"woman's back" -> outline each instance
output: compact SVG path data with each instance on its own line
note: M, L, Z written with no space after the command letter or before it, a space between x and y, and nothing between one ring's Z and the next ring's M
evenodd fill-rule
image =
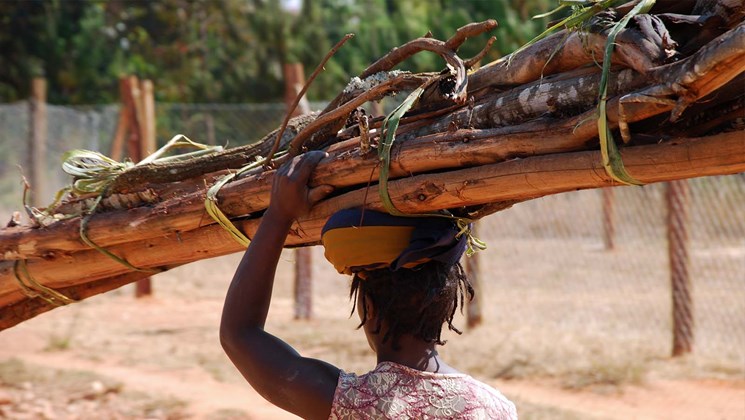
M424 372L391 362L382 362L372 371L362 376L341 372L332 405L330 419L405 419L409 418L424 419L517 419L515 406L500 393L491 387L476 380L468 375L460 373L449 374Z

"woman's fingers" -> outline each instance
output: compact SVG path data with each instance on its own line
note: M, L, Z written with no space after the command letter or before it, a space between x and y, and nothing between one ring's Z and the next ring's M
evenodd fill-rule
M321 160L329 155L323 151L312 151L296 157L277 169L274 180L271 199L269 207L276 213L292 219L299 217L307 213L314 204L334 190L331 186L326 185L310 188L308 184L311 174Z
M290 176L298 180L307 182L312 172L321 160L328 156L327 152L317 151L310 151L293 159L293 167L287 175Z

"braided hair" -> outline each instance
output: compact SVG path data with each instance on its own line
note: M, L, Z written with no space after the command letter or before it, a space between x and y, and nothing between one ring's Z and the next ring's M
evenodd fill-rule
M445 344L441 337L442 325L447 323L449 330L462 334L452 323L459 304L462 313L466 294L470 302L474 295L474 290L466 276L460 263L450 265L437 261L431 261L414 268L392 271L387 268L364 272L364 279L358 275L353 276L349 298L354 300L353 315L359 297L362 311L362 322L358 325L358 329L366 323L368 316L366 303L369 301L375 309L375 318L370 320L373 324L372 333L379 334L385 322L387 328L382 339L383 344L390 339L394 350L399 350L398 339L406 333L430 343Z

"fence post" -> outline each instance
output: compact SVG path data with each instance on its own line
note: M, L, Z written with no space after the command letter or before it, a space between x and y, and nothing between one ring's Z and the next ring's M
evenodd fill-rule
M692 296L692 287L689 272L688 235L688 218L689 184L685 179L680 181L673 181L666 184L667 222L668 250L671 280L672 299L673 335L672 357L676 357L693 351L695 332L694 312Z
M126 139L126 148L128 157L134 162L138 162L142 158L140 146L139 147L141 134L140 125L141 121L137 111L137 103L140 97L138 79L134 76L129 76L124 79L124 88L122 98L123 106L127 108L130 116L129 120L129 124L126 131L130 134Z
M130 76L125 78L123 82L122 97L123 107L128 107L129 125L125 131L129 131L129 136L127 139L127 153L134 163L143 159L146 148L144 145L147 126L143 103L143 97L139 82L136 76ZM138 298L153 295L151 278L148 277L135 282L135 297Z
M601 189L602 199L602 209L603 217L602 221L603 225L603 244L605 250L613 250L614 248L615 231L614 220L614 195L615 189L613 188L607 187Z
M130 84L134 108L131 112L135 115L138 123L139 133L139 137L136 146L139 151L139 155L136 161L142 160L148 155L156 151L155 122L155 108L153 90L153 83L149 80L138 81L136 77L132 75ZM135 297L140 298L153 295L152 277L148 277L138 280L135 284Z
M312 249L308 247L295 248L294 309L294 319L312 319ZM300 63L285 63L283 68L285 83L285 93L284 97L287 108L287 112L290 112L290 107L298 94L302 89L305 79L303 65ZM307 100L303 98L295 109L292 114L293 117L305 114L310 112Z
M143 80L140 82L141 102L142 114L143 118L141 122L141 143L140 141L141 157L144 158L157 150L156 137L156 129L155 106L153 87L153 82L150 80Z
M473 328L482 323L482 313L480 303L481 288L479 275L480 273L480 265L479 261L480 255L480 251L470 257L466 257L466 273L474 290L474 295L473 300L466 300L467 304L466 312L467 326L469 328ZM473 224L473 229L472 233L474 236L478 236L477 228L479 224L478 222Z
M29 104L30 115L29 124L29 137L27 156L29 182L31 186L29 201L32 206L39 206L43 205L42 200L45 200L46 184L46 175L47 169L46 165L47 143L47 108L46 104L47 94L47 83L46 79L39 77L32 78L31 89L31 96Z
M213 114L209 113L205 115L205 120L207 140L207 144L212 146L216 144L215 129L214 119Z
M121 77L119 80L119 89L121 105L117 126L111 145L110 156L112 160L121 161L123 157L123 152L126 134L132 125L132 120L131 109L127 104L126 98L129 94L129 82L127 77Z

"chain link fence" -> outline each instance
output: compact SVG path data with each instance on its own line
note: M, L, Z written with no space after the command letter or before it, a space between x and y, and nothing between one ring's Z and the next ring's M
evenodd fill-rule
M255 142L280 125L285 115L285 105L281 103L255 104L199 104L157 103L156 108L157 142L160 147L176 134L183 134L196 142L234 147ZM98 151L106 155L111 155L111 146L119 115L119 105L75 106L63 106L47 105L47 146L46 163L47 169L46 190L42 196L52 198L52 193L64 187L69 181L62 171L60 158L64 152L73 149L85 149ZM0 207L19 207L23 189L20 175L26 166L29 134L29 104L25 102L0 105L0 190ZM322 109L327 104L320 102L309 103L311 111Z
M480 222L479 233L489 246L480 260L487 315L504 319L504 325L516 325L516 333L525 332L528 344L515 352L530 360L562 358L564 367L573 369L591 361L600 362L602 356L618 357L625 353L629 362L669 357L672 344L672 307L664 183L640 187L620 187L614 189L614 248L608 250L604 244L603 203L601 190L581 191L546 197L517 205L513 208L488 217ZM688 180L691 194L688 208L689 270L693 291L695 354L725 370L725 365L742 375L745 368L745 280L745 176L739 175ZM529 340L531 335L539 337L544 346ZM533 354L543 346L544 355Z
M666 232L665 185L614 188L614 249L606 249L604 236L602 191L598 190L564 193L522 203L479 221L478 234L490 247L480 254L481 301L485 322L477 331L484 337L477 350L460 348L457 339L443 348L443 355L470 352L476 356L461 361L461 368L480 376L493 378L560 377L567 388L581 388L589 383L638 382L651 372L661 377L740 378L745 374L745 183L745 174L689 180L689 269L692 283L695 325L693 355L678 364L669 362L672 345L672 303ZM198 142L237 146L257 140L280 124L285 112L284 104L157 104L158 140L160 145L179 132ZM49 105L48 110L48 195L68 182L60 170L59 156L68 149L83 148L109 153L118 115L118 106L64 107ZM29 122L28 103L0 104L0 208L19 209L22 190L18 166L24 166ZM321 109L324 104L312 104L311 109ZM501 361L497 363L484 363L485 359Z

